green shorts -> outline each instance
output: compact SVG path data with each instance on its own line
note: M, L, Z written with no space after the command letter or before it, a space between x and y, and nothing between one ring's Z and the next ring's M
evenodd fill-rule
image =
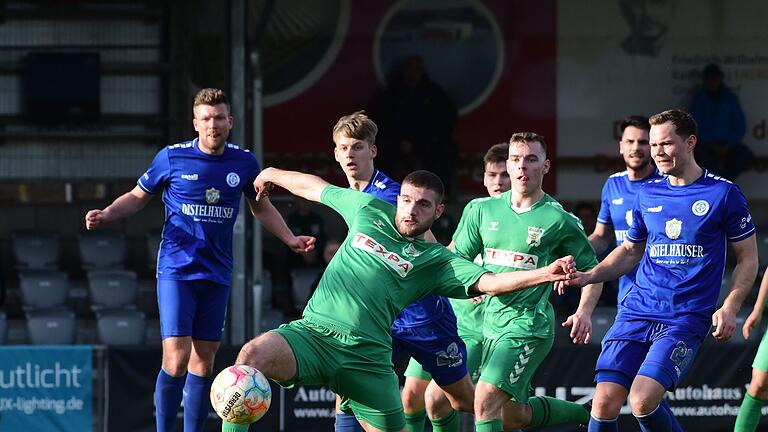
M752 364L753 369L754 368L768 373L768 330L763 336Z
M463 333L459 328L459 335L466 345L467 353L467 371L473 383L476 383L480 375L480 366L482 357L483 345L483 339L482 334L472 333ZM427 381L432 379L430 374L423 369L420 363L411 357L404 375L407 377L412 377Z
M327 385L344 399L349 401L347 405L356 417L383 431L401 431L405 426L405 419L400 395L398 379L392 368L390 359L384 356L384 361L377 354L382 349L363 340L351 341L352 336L340 334L321 325L302 319L283 325L274 331L285 338L292 350L297 364L297 374L291 381L278 383L286 388L301 384L322 384Z
M497 339L485 339L483 345L483 351L480 380L496 386L511 395L512 399L519 403L527 403L530 394L532 377L551 349L554 338L543 339L535 338L520 338L503 336Z

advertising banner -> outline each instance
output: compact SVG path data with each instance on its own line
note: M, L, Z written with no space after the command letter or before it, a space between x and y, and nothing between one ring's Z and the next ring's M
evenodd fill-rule
M92 430L92 351L90 346L0 346L0 431L45 431L78 432Z
M670 404L684 430L694 430L698 432L718 432L732 429L751 374L751 362L757 349L756 345L734 344L717 344L708 341L700 349L692 368L680 387L667 395ZM108 431L113 432L137 432L154 430L154 415L153 394L156 375L160 364L161 354L159 349L111 349L109 357ZM326 386L299 386L286 390L272 382L272 403L268 412L251 430L307 432L332 430L334 419L334 393ZM538 371L533 381L534 393L582 403L590 400L594 393L594 366L600 350L599 345L577 346L556 344ZM233 363L239 350L226 346L219 351L215 368L216 372ZM638 425L626 404L620 417L620 429L635 430ZM205 431L220 431L220 421L211 408ZM561 432L583 430L574 425L541 428L540 431ZM184 411L180 409L178 425L180 431ZM768 428L768 415L758 429Z

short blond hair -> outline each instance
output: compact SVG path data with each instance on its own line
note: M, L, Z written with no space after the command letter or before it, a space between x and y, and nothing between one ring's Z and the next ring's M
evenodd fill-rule
M348 115L344 116L339 119L333 129L332 136L334 139L338 134L346 137L365 141L371 145L375 144L376 136L378 132L378 126L362 111L358 111Z
M224 103L226 105L228 110L230 110L230 106L228 98L224 91L220 89L214 88L204 88L199 91L195 96L193 104L193 109L200 105L207 105L212 106Z

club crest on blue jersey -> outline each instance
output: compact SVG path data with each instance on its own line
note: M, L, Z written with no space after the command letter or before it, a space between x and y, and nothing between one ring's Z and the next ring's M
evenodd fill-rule
M674 218L667 221L665 225L665 233L670 240L675 240L679 238L681 233L682 227L682 221Z
M227 174L226 179L227 184L231 187L237 187L240 183L240 178L238 174L234 172L231 172Z
M710 207L709 203L705 200L699 200L695 202L694 202L692 206L692 211L694 215L699 216L704 216L708 212Z
M525 243L533 247L541 245L541 238L545 230L542 228L528 226L528 235Z
M219 202L220 196L220 191L215 188L210 188L205 191L205 195L206 201L209 204L215 204Z

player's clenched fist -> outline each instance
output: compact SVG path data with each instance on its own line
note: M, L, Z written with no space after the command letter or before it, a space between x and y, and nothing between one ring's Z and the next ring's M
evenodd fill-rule
M87 212L85 216L85 221L86 229L89 230L95 229L104 223L106 223L106 218L103 211L98 209L94 209Z

